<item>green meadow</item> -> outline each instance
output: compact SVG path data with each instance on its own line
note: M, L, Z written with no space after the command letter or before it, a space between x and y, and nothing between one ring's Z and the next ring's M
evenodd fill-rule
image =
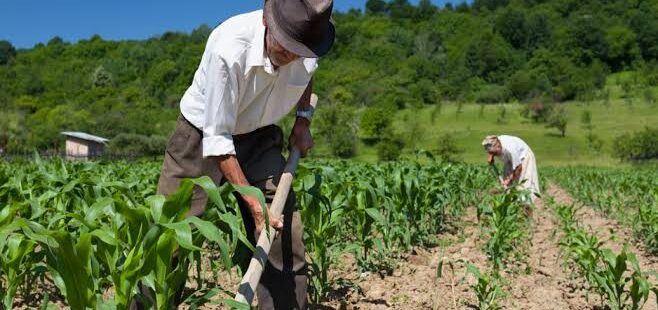
M425 108L413 112L409 110L400 113L395 125L399 132L409 131L414 122L418 122L417 147L431 151L437 148L441 135L448 133L452 134L463 153L458 156L467 162L483 161L485 156L480 143L485 136L491 134L505 134L518 136L525 140L533 150L539 163L546 165L575 165L579 164L603 166L619 165L620 161L613 156L612 140L623 133L641 130L645 127L658 124L658 107L638 100L630 103L624 100L612 100L609 105L599 101L593 102L571 102L563 104L567 111L568 122L565 137L560 136L559 130L552 128L546 128L544 124L535 124L519 115L523 105L515 103L492 105L464 104L458 113L458 105L453 103L443 105L441 112L432 120L432 108ZM591 114L594 134L603 140L603 148L599 153L590 147L586 137L587 131L582 127L580 119L584 110L589 110ZM376 159L376 151L362 144L360 159ZM501 109L505 109L505 117L501 120Z

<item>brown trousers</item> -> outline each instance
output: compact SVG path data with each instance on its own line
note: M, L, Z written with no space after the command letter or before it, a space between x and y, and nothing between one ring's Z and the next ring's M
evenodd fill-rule
M299 213L296 209L295 194L291 191L283 211L284 226L282 231L272 244L268 262L256 292L260 309L307 309L307 267L305 259L305 248L303 242L303 227ZM276 186L285 166L285 160L282 155L283 143L283 134L281 129L273 124L242 135L233 136L238 161L250 184L262 190L269 208L276 190ZM191 124L181 115L178 120L175 130L168 143L158 185L158 193L166 196L175 192L182 178L193 178L205 175L210 176L217 185L223 182L216 158L202 158L202 132ZM195 188L189 216L201 216L206 209L207 195L201 188ZM246 230L250 241L256 243L254 222L241 197L237 195ZM237 250L241 267L245 272L252 254L245 246Z

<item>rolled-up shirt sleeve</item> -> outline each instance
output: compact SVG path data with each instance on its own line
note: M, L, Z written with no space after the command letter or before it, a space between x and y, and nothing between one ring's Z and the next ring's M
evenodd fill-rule
M227 155L235 155L235 150L232 135L235 129L238 112L237 91L237 83L236 76L223 58L218 55L210 55L207 66L205 91L206 103L205 115L203 125L202 153L204 157Z

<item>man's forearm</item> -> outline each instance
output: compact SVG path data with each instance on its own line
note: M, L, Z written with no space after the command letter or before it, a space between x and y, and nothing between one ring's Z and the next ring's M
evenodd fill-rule
M248 186L250 185L243 172L237 159L235 155L224 155L218 157L218 163L219 169L222 174L230 183L242 186Z
M217 157L218 161L219 170L228 181L234 184L242 186L248 186L250 185L235 155L225 155ZM263 211L262 206L256 197L247 195L241 195L254 220L256 225L256 231L260 232L265 222L264 212ZM283 229L283 224L282 219L278 219L273 217L270 211L265 211L269 219L271 226L278 230Z

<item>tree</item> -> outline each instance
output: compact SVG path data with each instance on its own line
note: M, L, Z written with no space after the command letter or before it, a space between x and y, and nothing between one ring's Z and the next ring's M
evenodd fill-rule
M194 29L190 35L190 41L194 42L195 43L200 43L205 44L205 43L209 36L212 31L212 29L206 24L202 24L202 25Z
M655 17L655 14L651 14L650 12L638 11L634 11L630 19L630 27L637 35L637 41L644 59L649 60L653 60L658 59L658 21Z
M418 4L417 13L417 17L420 19L429 19L433 16L438 12L438 8L429 0L420 0Z
M640 57L640 49L636 42L636 35L631 29L623 25L617 25L607 29L606 38L608 47L607 62L614 70L621 70L631 65L636 59Z
M10 111L0 111L0 154L3 152L25 150L24 145L24 138L25 132L21 125L24 120L21 113Z
M503 38L515 48L519 49L527 47L529 32L524 12L518 10L513 7L508 7L497 17L494 28Z
M388 11L391 17L399 19L408 18L413 18L415 15L416 8L410 4L408 0L393 0L388 3Z
M551 106L538 101L537 102L527 103L521 111L521 116L528 118L534 123L545 122L547 118L551 111Z
M555 107L551 112L546 122L546 128L556 128L560 133L562 137L566 137L566 129L568 121L566 111L563 107Z
M465 54L466 66L471 70L472 74L478 76L491 83L496 83L502 81L508 74L514 62L514 58L508 44L498 35L490 32L486 32L473 38L467 48Z
M102 66L98 66L92 75L92 85L95 87L110 87L114 84L112 74L109 72L101 65Z
M577 14L575 18L570 22L568 30L568 46L563 47L572 51L573 55L584 64L590 64L596 60L605 60L607 55L608 48L605 33L601 21L597 18L588 14L584 15Z
M385 1L383 0L368 0L366 3L366 14L374 15L381 14L385 14L387 9L387 5Z
M348 158L353 157L356 153L357 131L357 126L354 111L346 104L333 104L328 106L323 105L322 109L318 109L318 115L315 119L317 124L314 125L318 139L321 143L319 144L328 146L333 155L342 158Z
M0 65L6 65L11 60L15 58L16 54L16 50L12 44L8 41L4 40L0 40Z
M460 149L457 145L456 139L455 139L453 134L449 133L445 133L441 135L438 141L438 147L436 152L442 160L447 161L454 161L457 159L456 156L464 152L464 150Z
M643 131L635 132L631 134L628 133L621 135L614 140L613 145L613 152L615 155L623 160L643 160L658 159L658 129L654 128L646 127Z
M600 151L603 145L603 141L593 132L594 126L592 122L592 116L590 110L584 110L581 115L581 126L586 132L586 137L589 147L596 151Z
M166 146L167 140L164 136L149 136L137 134L123 133L111 139L108 147L110 152L115 155L134 156L155 156L163 154Z
M549 47L553 45L553 26L551 25L549 17L547 13L543 11L536 12L533 12L529 17L526 24L527 30L527 51L532 53L539 48L545 47Z
M386 129L391 126L392 121L392 117L390 112L384 109L380 108L370 108L365 111L361 117L360 129L363 136L367 138L382 138Z
M398 136L389 129L377 145L376 147L377 153L379 160L384 161L390 161L397 160L400 156L404 147L404 141Z
M502 7L507 5L509 1L510 0L476 0L473 2L473 6L476 10L480 10L487 9L491 11L495 10L499 7Z

